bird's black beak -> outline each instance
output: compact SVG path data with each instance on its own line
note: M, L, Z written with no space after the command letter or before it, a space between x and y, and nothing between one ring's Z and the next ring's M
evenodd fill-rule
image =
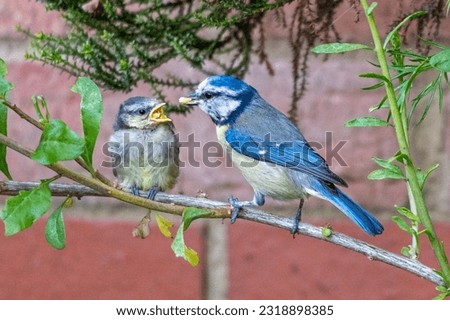
M183 105L187 105L192 106L198 105L200 102L200 101L198 97L194 92L187 97L180 97L179 99L179 103Z
M161 104L156 105L151 111L148 117L149 122L153 121L158 123L171 122L173 121L168 117L165 114L163 108L165 105L165 103L161 103Z

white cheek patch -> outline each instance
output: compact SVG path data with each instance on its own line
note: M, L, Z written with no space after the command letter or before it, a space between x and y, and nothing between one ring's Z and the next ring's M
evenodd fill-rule
M231 101L227 101L227 103L222 105L219 105L216 110L217 110L218 115L222 118L226 118L235 110L239 107L240 103L239 101L235 100L229 100Z
M200 102L198 105L198 106L203 112L208 113L209 113L209 109L205 104L204 102Z

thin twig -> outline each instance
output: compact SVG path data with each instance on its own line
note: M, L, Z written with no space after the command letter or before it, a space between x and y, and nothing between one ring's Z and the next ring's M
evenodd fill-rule
M44 126L38 121L33 118L26 113L21 110L18 106L4 98L3 96L0 96L0 100L1 99L3 104L13 111L20 117L37 128L42 131L44 130ZM96 171L92 173L93 176L101 181L105 184L106 184L112 187L113 183L99 172L97 171ZM81 157L78 157L78 158L74 160L83 168L88 171L90 171L89 167Z
M184 207L172 204L167 204L132 195L130 193L122 191L104 183L97 179L85 175L70 169L59 163L56 163L45 166L47 167L60 175L70 179L73 181L93 189L106 196L107 195L116 199L145 208L169 213L177 215L182 215ZM0 144L3 144L12 149L29 158L31 157L32 151L28 148L21 145L12 139L0 133ZM215 216L224 218L230 216L229 209L224 208L213 210Z
M321 228L303 222L299 224L298 230L300 234L329 242L359 253L366 255L370 260L377 260L409 272L436 284L440 285L444 284L442 278L432 269L415 260L395 254L364 242L334 231L330 237L323 237ZM214 208L227 208L229 204L204 198L197 198L181 195L175 195L159 192L154 200L163 203L185 207ZM291 219L284 217L276 216L263 211L250 208L245 208L239 213L239 218L283 229L290 230L292 223ZM108 195L79 184L72 184L52 183L48 186L54 196L63 196L72 195L77 197L92 196L108 196ZM21 190L29 190L40 184L35 182L0 181L0 195L16 195ZM145 197L145 193L140 194Z
M12 103L3 97L1 95L0 98L1 99L3 104L13 111L19 116L37 128L43 131L44 127L39 121L38 121L33 118L24 112L16 105Z

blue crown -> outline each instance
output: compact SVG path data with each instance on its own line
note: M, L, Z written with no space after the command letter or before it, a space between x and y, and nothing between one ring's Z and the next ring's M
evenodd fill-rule
M256 91L256 89L255 89L241 80L235 77L227 75L217 75L209 77L209 84L216 87L224 87L228 89L230 89L237 92L241 92L247 90Z

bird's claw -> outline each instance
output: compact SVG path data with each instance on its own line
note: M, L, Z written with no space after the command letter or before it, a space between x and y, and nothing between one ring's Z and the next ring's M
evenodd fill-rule
M140 194L139 190L136 186L132 186L131 191L132 194L136 196L140 196Z
M231 196L228 199L228 201L232 207L231 220L231 224L235 223L236 220L238 215L239 210L242 206L238 203L238 198Z
M159 188L155 187L152 187L149 191L147 195L147 199L152 200L154 200L156 196L159 191Z
M299 234L298 227L300 221L296 215L292 218L292 224L290 230L291 235L295 238L295 235L298 234Z
M298 227L301 220L302 210L304 204L304 200L303 197L300 201L299 206L292 218L292 225L290 231L291 235L295 238L295 234L299 234Z

